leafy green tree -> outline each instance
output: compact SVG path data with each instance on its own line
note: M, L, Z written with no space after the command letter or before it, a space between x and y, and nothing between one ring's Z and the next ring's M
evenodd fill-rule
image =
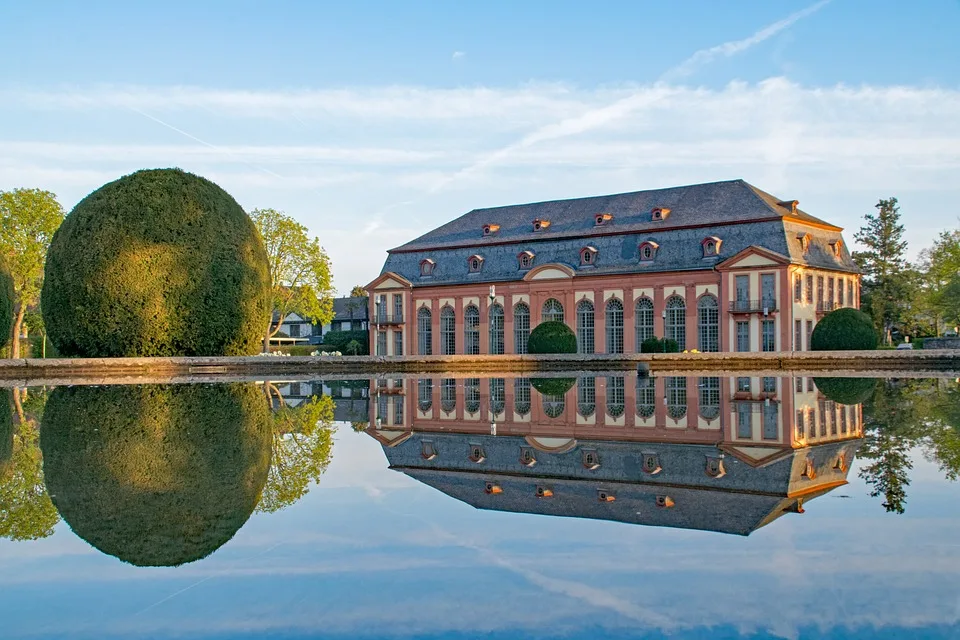
M333 318L333 291L330 259L316 238L311 239L307 228L285 213L272 209L255 209L250 214L267 250L272 288L274 319L267 328L264 340L265 352L271 338L279 332L285 317L291 313L296 313L302 317L311 319L314 324L328 324Z
M904 275L906 264L905 254L908 243L903 239L904 228L900 221L900 212L896 197L885 200L881 199L875 206L879 213L864 215L865 223L855 235L855 239L868 249L864 251L855 252L853 257L863 273L863 309L872 317L874 324L886 343L890 342L891 331L900 318L904 301L907 297L908 282Z
M932 247L921 252L918 279L922 284L921 288L922 294L918 296L917 305L929 315L932 321L932 335L938 335L944 322L950 325L960 322L960 276L960 229L941 232Z
M364 298L368 297L368 292L360 285L355 285L351 290L350 297L359 298Z
M13 281L14 299L11 357L20 358L20 335L24 316L29 308L38 304L43 283L45 262L48 246L64 218L64 211L53 193L37 189L16 189L12 191L0 191L0 252L7 260Z
M271 400L274 406L272 459L267 481L257 510L261 512L275 512L293 504L307 494L311 482L318 482L332 460L334 403L330 396L316 396L294 408L285 404L276 389L271 388Z

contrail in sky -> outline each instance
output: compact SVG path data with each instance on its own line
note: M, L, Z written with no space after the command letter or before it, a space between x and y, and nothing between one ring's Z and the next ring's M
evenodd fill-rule
M656 87L652 90L636 93L609 104L540 128L528 134L516 142L489 154L478 161L440 180L427 191L431 194L438 192L454 181L483 169L510 156L515 152L545 141L560 139L595 129L625 116L638 108L657 102L669 89ZM683 62L661 75L660 82L675 76L686 76L719 57L727 57L743 52L785 30L798 21L814 13L832 0L821 0L816 3L779 21L764 27L746 39L728 42L696 52Z
M798 21L813 14L829 3L832 0L822 0L779 21L766 26L747 38L735 41L731 41L712 47L697 51L685 61L661 75L660 81L692 74L700 67L711 62L718 57L729 57L746 50L765 41L788 28Z

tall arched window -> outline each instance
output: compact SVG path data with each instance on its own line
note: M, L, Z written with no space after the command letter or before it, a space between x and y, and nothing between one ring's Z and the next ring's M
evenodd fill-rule
M468 378L464 380L464 395L465 397L464 410L469 413L477 413L480 408L480 382L479 378Z
M479 310L475 305L471 304L464 309L464 353L467 355L478 355L480 352L480 337L479 333L480 315Z
M441 310L440 319L440 347L441 355L453 355L456 351L456 329L455 312L450 306L446 306Z
M698 349L702 352L715 352L719 351L719 305L716 297L712 295L703 295L698 302Z
M490 381L490 411L493 416L499 415L503 413L505 409L505 378L492 378Z
M528 351L528 344L530 332L530 309L528 305L522 302L514 305L514 345L516 354L526 354Z
M648 376L638 376L636 380L636 412L639 417L645 419L652 417L655 412L655 379Z
M606 413L611 417L618 418L624 414L625 406L625 376L608 376L606 382Z
M431 378L423 378L418 381L418 407L421 412L426 413L431 411L432 405L433 382Z
M666 398L667 412L668 416L676 420L682 419L687 413L686 377L680 377L672 376L665 378Z
M516 378L514 381L514 409L517 414L524 416L530 412L531 406L531 384L529 378Z
M564 309L562 304L558 300L551 298L544 303L542 310L542 322L553 321L564 322Z
M418 355L432 355L432 314L431 310L425 307L421 307L417 313L418 351Z
M457 388L455 379L450 378L441 380L441 410L447 413L455 411L456 407L456 395Z
M618 298L612 298L606 303L605 319L606 353L619 354L624 352L623 304Z
M699 413L701 417L707 420L712 420L720 416L720 377L702 377L698 379L699 395Z
M550 418L558 418L563 414L565 407L565 395L552 395L544 394L542 397L542 402L544 414Z
M643 341L654 336L654 306L652 300L646 297L641 297L636 301L635 308L635 324L636 340L635 349L636 353L640 353Z
M596 400L595 391L595 377L579 377L577 383L577 411L580 416L585 417L589 417L593 415L595 411Z
M595 350L594 347L594 338L595 318L594 305L588 300L584 299L579 302L576 309L577 327L577 352L581 354L593 354Z
M685 317L685 304L684 299L674 294L666 301L665 338L675 340L679 346L680 351L686 350L685 339L686 332Z
M504 308L499 304L493 304L489 310L489 354L504 354Z

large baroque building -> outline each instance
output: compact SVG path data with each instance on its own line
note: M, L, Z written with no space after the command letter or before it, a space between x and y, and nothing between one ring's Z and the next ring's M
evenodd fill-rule
M370 284L371 354L386 355L525 354L530 329L546 319L562 320L576 332L581 353L636 353L645 338L653 336L675 339L683 349L705 351L774 351L807 350L816 320L837 307L860 305L859 275L837 227L802 211L795 200L782 200L739 180L613 195L474 210L390 252L379 277Z
M371 422L367 432L381 443L390 467L478 508L614 520L636 524L701 529L746 535L786 513L802 513L804 503L845 484L864 431L861 406L835 403L819 391L812 377L752 377L642 376L632 372L598 376L580 376L568 391L559 395L541 395L528 378L435 378L377 379L370 384Z

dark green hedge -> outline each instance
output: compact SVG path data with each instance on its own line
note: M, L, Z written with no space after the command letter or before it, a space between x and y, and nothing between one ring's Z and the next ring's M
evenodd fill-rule
M563 395L573 387L576 381L574 378L531 378L531 385L539 392L544 395L559 396Z
M841 350L871 350L876 349L878 341L876 332L871 318L861 311L850 308L842 308L829 313L820 320L814 329L811 339L811 350L818 351Z
M577 352L577 343L575 334L565 323L557 321L548 321L540 324L531 331L528 343L528 353L533 354L564 354Z
M879 380L872 378L837 378L815 377L814 382L817 388L828 398L838 403L846 405L853 405L860 404L871 398Z
M369 333L365 330L351 330L347 331L329 331L324 335L322 349L328 351L335 350L347 355L347 345L355 340L359 345L359 349L357 355L369 355Z
M254 511L267 478L271 452L271 424L267 401L256 385L155 385L104 387L57 387L49 397L41 427L40 439L47 490L61 516L78 536L105 553L137 566L174 566L202 559L230 540Z
M42 296L42 311L50 339L62 355L94 357L141 356L193 356L246 355L258 353L270 316L270 280L267 255L256 228L238 203L215 183L177 169L142 170L105 185L82 200L67 217L54 236L48 252Z
M641 353L678 353L680 350L679 345L674 339L661 339L653 336L644 340L641 344Z
M11 336L11 332L13 321L13 308L14 298L13 283L7 262L1 254L0 257L0 349L6 346Z

